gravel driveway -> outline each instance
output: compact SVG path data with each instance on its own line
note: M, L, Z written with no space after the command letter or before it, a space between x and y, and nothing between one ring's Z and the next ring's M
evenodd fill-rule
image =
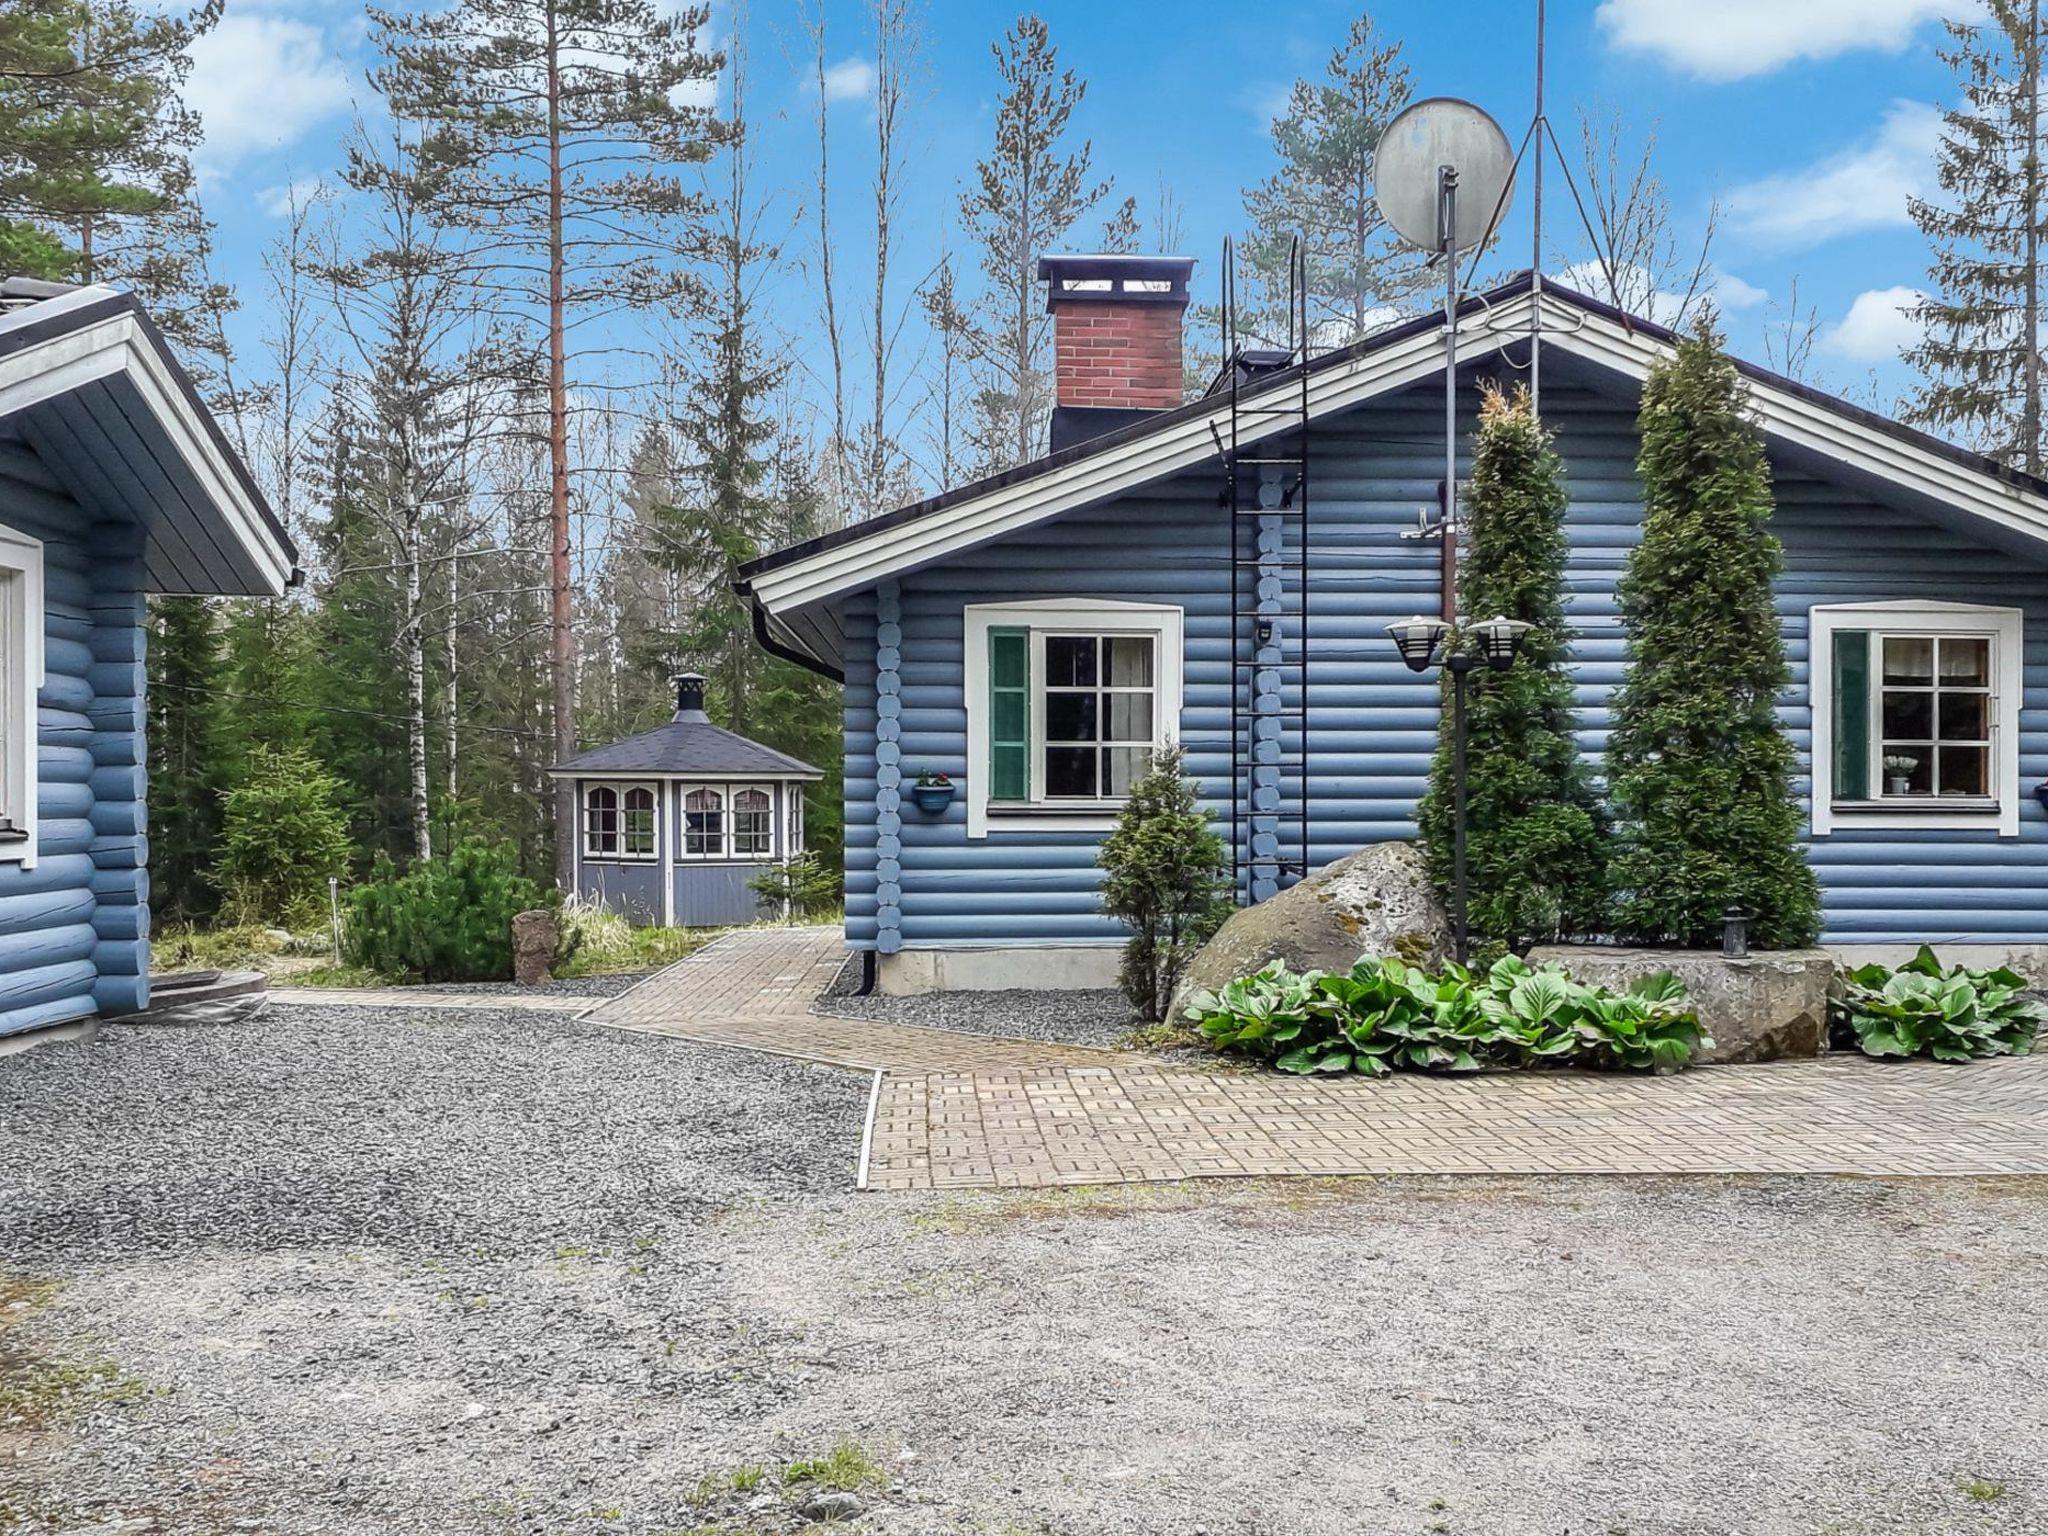
M788 1532L821 1488L852 1484L865 1530L971 1536L1320 1536L1324 1533L2048 1532L2048 1186L2038 1182L1468 1180L1224 1183L1023 1196L850 1196L865 1078L529 1014L323 1008L208 1030L124 1028L0 1061L0 1532L552 1535Z

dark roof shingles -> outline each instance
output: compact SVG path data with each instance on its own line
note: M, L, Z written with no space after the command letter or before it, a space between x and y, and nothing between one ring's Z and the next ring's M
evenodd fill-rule
M704 721L676 721L612 744L591 749L557 765L555 772L586 774L641 773L727 775L793 775L822 777L820 770L793 757Z

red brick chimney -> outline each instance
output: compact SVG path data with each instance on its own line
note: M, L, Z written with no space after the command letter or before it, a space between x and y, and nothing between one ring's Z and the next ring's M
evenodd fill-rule
M1041 258L1037 274L1048 286L1048 309L1055 319L1056 392L1050 444L1055 452L1183 402L1182 324L1193 261L1189 258L1127 255L1062 255Z

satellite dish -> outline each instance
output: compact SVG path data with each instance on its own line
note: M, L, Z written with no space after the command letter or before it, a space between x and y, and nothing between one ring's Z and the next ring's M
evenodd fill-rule
M1411 104L1386 125L1376 149L1374 164L1375 199L1388 224L1407 243L1435 254L1451 243L1459 252L1472 250L1494 234L1511 196L1514 155L1502 128L1481 108L1456 97L1434 97ZM1448 167L1456 172L1454 197L1446 199L1443 171ZM1445 205L1453 209L1452 231L1443 230Z

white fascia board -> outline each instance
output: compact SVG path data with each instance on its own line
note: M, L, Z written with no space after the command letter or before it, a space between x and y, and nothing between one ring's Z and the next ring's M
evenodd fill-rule
M1218 399L1207 411L1113 451L1090 455L1063 469L1006 486L852 543L829 548L754 579L751 589L772 616L840 595L912 566L928 563L1063 513L1139 487L1214 457L1211 425L1228 418L1228 401ZM1820 401L1746 377L1759 420L1766 434L2027 536L2048 543L2048 499L1854 419ZM1442 368L1443 332L1438 326L1310 377L1309 415L1319 418L1427 378ZM1640 382L1674 347L1656 337L1547 293L1541 299L1544 343ZM1460 321L1461 351L1470 360L1528 336L1532 296L1526 294ZM1240 428L1240 441L1251 442L1289 430L1286 416L1261 415ZM1292 383L1257 396L1267 406L1283 400Z
M1216 452L1211 425L1228 420L1228 400L1218 399L1207 410L1111 451L1093 453L1061 469L1005 486L852 543L829 548L753 579L752 590L770 613L784 612L865 586L905 567L937 560L1077 508L1114 497L1210 459ZM1309 415L1326 415L1429 376L1441 368L1442 330L1432 329L1310 377ZM1253 442L1290 430L1287 415L1261 414L1240 425L1239 442ZM1286 400L1299 384L1293 381L1255 396L1266 408ZM1492 325L1516 309L1510 305L1494 310ZM1460 330L1470 333L1479 321L1469 315Z
M170 364L153 345L132 313L123 313L0 358L0 418L106 378L126 374L205 500L274 595L283 595L290 577L291 560L171 372ZM98 302L108 296L106 291L91 290L52 303ZM40 304L32 309L39 322L49 314Z
M1757 417L1765 434L2037 540L2048 541L2048 499L1951 459L1923 445L1875 429L1814 399L1744 376ZM1656 362L1673 354L1672 346L1640 331L1628 330L1612 319L1546 297L1544 302L1545 346L1556 346L1641 382Z

